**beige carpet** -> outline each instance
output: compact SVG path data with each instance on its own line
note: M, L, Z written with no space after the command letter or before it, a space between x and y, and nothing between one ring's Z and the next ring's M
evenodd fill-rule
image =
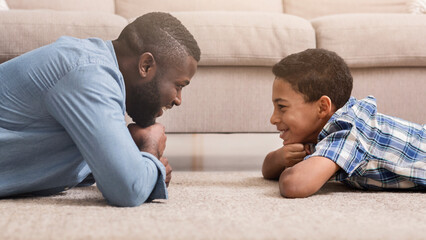
M328 183L317 195L304 199L285 199L280 197L276 182L263 180L259 172L174 172L172 182L169 188L170 200L146 204L136 208L117 208L106 205L99 191L94 187L72 189L63 194L49 197L13 199L0 200L0 239L410 239L426 239L426 193L394 192L363 192L351 190L338 183Z

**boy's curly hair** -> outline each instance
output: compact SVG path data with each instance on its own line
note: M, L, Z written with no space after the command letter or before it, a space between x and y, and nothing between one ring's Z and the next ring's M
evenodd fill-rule
M349 100L353 86L353 80L349 68L342 58L334 52L323 49L307 49L305 51L287 56L273 66L273 72L275 76L289 82L295 91L302 93L305 97L305 102L313 102L318 100L321 96L325 95L329 97L337 109L341 108Z

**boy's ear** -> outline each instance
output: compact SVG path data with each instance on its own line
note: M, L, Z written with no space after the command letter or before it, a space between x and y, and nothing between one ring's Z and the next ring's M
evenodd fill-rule
M153 55L149 52L146 52L141 55L140 54L138 65L138 71L141 78L143 82L150 82L155 76L157 67L155 59Z
M319 109L318 114L319 114L319 118L321 118L321 119L326 117L329 116L330 113L332 113L333 105L331 100L328 96L324 95L317 101Z

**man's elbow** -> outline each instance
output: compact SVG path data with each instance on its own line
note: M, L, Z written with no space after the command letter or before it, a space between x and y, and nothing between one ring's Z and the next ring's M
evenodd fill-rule
M139 206L148 200L155 188L159 174L156 166L151 160L147 160L147 168L144 168L145 172L143 172L139 175L131 175L122 177L116 179L114 187L109 187L104 196L111 205L122 207L135 207Z
M104 196L108 203L111 205L119 207L135 207L139 206L145 202L146 202L149 197L151 192L152 192L152 188L144 185L141 180L140 180L132 184L127 185L123 184L122 187L118 187L110 192L104 193Z
M299 174L295 172L291 169L286 169L281 175L279 181L279 185L280 193L283 197L288 198L303 198L308 197L314 194L316 191L307 183L302 178Z
M122 191L119 196L115 197L105 197L108 203L111 205L119 207L136 207L141 205L148 199L149 195L143 194L141 194L135 191L131 191L125 192Z

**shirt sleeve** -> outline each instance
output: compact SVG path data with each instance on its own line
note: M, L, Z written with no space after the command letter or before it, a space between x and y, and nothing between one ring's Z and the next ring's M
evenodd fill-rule
M148 200L168 198L165 183L165 167L156 157L148 153L140 152L133 140L126 126L124 118L124 101L125 97L124 86L120 86L117 75L111 68L100 65L94 64L72 70L50 89L45 98L46 107L50 114L63 126L74 142L92 171L98 187L107 201L112 205L121 206L137 206Z
M361 165L366 157L366 152L362 145L357 138L355 132L350 129L343 129L338 131L337 131L330 134L320 141L315 147L314 153L304 158L307 159L315 156L319 156L327 158L334 162L341 167L342 170L338 171L336 176L336 180L343 180L353 175L356 171Z

